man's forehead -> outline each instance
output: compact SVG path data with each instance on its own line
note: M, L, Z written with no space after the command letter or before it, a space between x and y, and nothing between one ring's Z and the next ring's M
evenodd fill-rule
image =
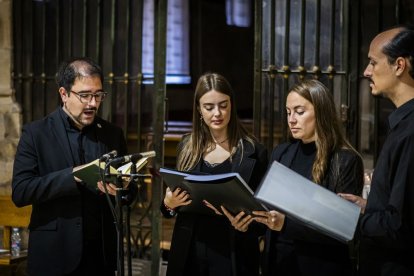
M395 28L383 32L379 34L372 40L370 48L370 51L374 49L383 49L383 47L389 43L397 34L401 32L402 29L400 28Z
M94 81L92 82L100 81L100 77L97 75L87 75L85 76L77 76L75 79L74 83L80 82L85 83L83 82L87 82Z

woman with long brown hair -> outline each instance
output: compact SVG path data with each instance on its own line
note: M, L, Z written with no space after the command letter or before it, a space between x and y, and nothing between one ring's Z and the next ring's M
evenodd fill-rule
M243 126L238 118L234 96L231 86L223 76L215 73L207 73L200 77L195 90L193 110L193 128L191 133L184 136L178 147L177 170L197 173L214 174L238 172L254 192L267 168L267 151ZM211 210L211 215L204 215L178 212L180 206L191 204L191 199L186 191L176 189L172 192L168 187L161 209L165 217L171 217L175 215L178 208L168 260L167 275L259 275L259 249L258 238L260 225L249 225L252 218L242 212L233 216L224 210Z
M363 185L363 166L361 157L346 139L343 133L332 95L328 89L320 82L316 80L305 80L292 88L288 94L286 101L287 120L290 132L290 142L279 145L273 150L271 159L281 163L314 182L335 193L347 192L348 193L361 194ZM273 211L268 212L254 211L257 216L255 220L266 225L273 231L268 232L266 242L266 250L265 275L351 275L353 269L349 254L349 249L347 245L315 231L304 225L290 219L283 214Z

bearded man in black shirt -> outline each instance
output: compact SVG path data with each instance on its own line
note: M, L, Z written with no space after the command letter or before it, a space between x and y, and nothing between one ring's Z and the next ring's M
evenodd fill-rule
M398 27L380 33L372 41L368 52L369 63L363 75L370 79L370 85L373 95L381 95L392 101L396 108L390 115L388 119L390 129L377 162L372 179L371 190L367 202L358 196L347 194L339 194L345 198L360 205L363 209L360 221L361 247L360 275L414 275L414 133L414 73L413 69L414 55L414 30L407 27Z

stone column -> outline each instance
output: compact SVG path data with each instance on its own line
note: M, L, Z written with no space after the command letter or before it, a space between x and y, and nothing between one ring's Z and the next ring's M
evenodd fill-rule
M12 167L18 141L20 136L22 123L21 120L21 110L14 98L14 91L12 85L11 75L12 69L12 0L0 0L0 87L0 194L11 194Z

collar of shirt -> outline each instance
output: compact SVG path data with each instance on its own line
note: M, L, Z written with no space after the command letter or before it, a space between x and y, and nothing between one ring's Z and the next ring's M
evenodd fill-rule
M411 113L414 111L414 99L412 99L402 105L391 113L388 118L389 126L390 126L390 130L394 128L394 127L398 125L398 123Z

